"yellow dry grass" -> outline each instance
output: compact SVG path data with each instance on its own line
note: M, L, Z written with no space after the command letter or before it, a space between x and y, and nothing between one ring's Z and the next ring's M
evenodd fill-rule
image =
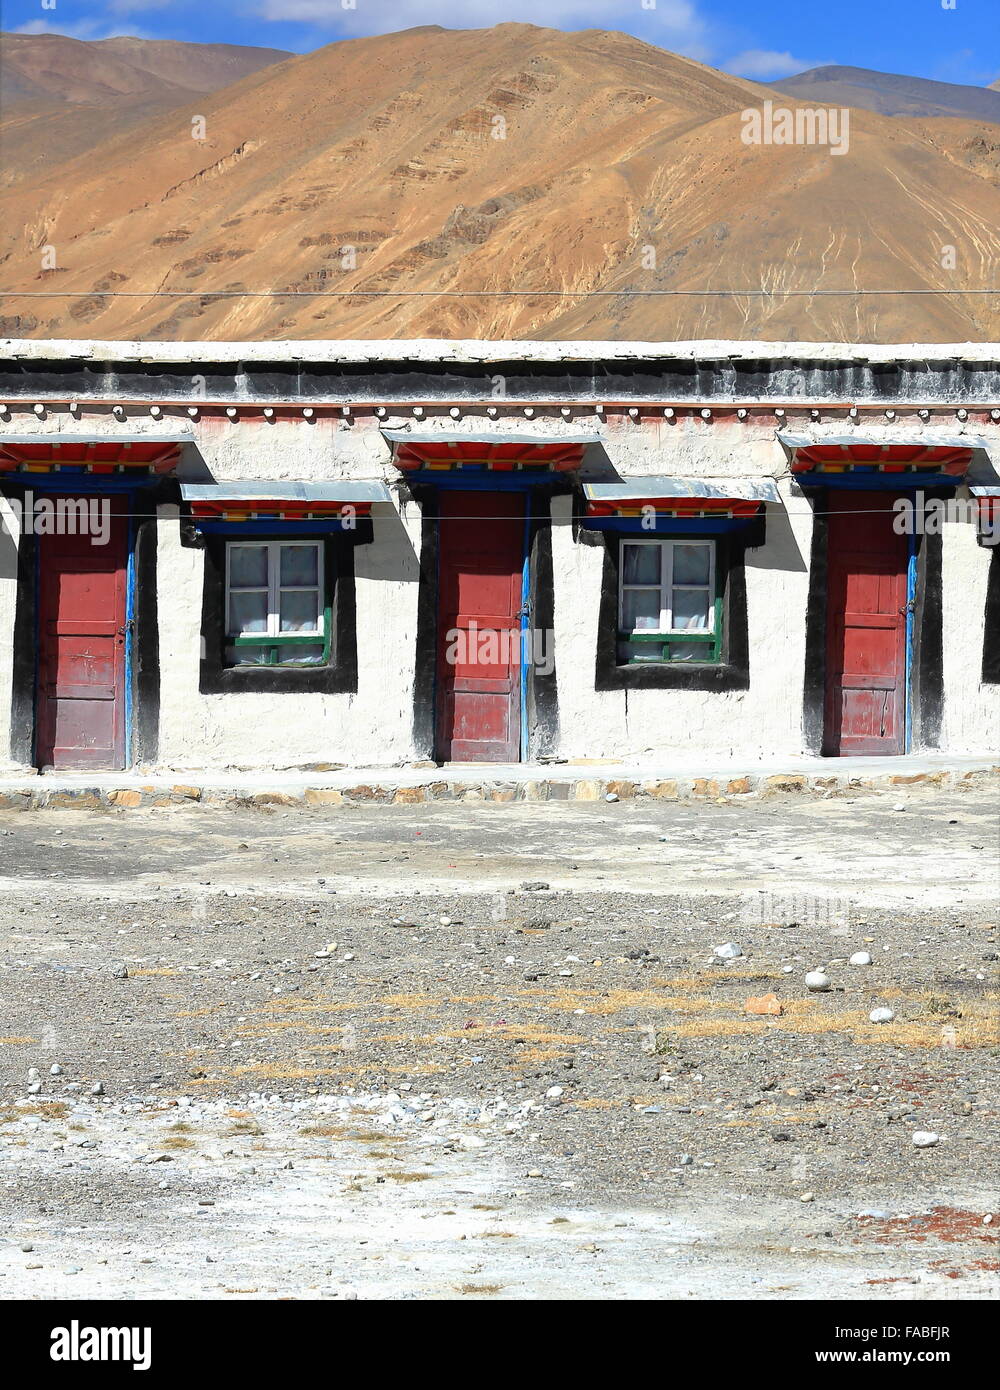
M33 1037L21 1036L10 1036L8 1037L0 1037L0 1045L16 1046L23 1045L36 1044L39 1040Z

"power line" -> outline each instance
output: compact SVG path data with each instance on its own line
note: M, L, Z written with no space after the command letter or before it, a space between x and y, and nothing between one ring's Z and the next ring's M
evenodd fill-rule
M762 289L682 290L542 290L370 290L345 288L329 290L236 290L208 291L197 289L148 291L35 291L0 289L0 295L12 298L116 298L147 299L163 297L199 298L275 298L288 297L319 298L354 297L383 298L574 298L713 297L728 298L939 296L991 296L1000 294L1000 288L960 289Z

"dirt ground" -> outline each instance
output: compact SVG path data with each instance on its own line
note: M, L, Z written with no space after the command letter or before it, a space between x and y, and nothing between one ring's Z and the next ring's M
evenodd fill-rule
M993 787L956 792L918 790L817 800L796 796L738 805L647 802L343 807L312 811L185 808L106 813L59 810L0 814L0 1223L0 1298L678 1298L976 1299L995 1296L998 1027L998 801ZM812 993L804 975L822 968L831 987Z

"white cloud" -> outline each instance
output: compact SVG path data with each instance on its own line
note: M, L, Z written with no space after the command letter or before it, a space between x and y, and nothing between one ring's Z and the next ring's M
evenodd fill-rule
M260 17L273 22L304 22L344 37L388 33L426 25L463 29L490 28L500 23L519 22L569 30L594 28L607 30L622 28L623 12L612 0L360 0L350 9L340 0L258 0L256 11ZM690 56L707 56L707 26L698 13L694 0L657 0L655 9L643 10L635 0L635 17L653 42Z
M36 35L43 34L56 34L83 40L96 40L122 36L146 38L152 36L128 24L123 25L109 22L99 19L90 19L73 22L61 23L52 23L46 20L32 20L10 31L16 34Z
M822 62L797 58L788 52L779 52L771 50L754 49L744 51L722 65L725 71L750 79L764 81L791 76L826 64Z

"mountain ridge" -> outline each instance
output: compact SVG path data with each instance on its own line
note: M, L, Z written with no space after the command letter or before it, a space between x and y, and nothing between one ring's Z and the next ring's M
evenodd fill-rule
M780 93L609 30L562 31L505 24L491 30L446 30L433 26L343 42L248 73L236 83L196 97L207 138L192 140L189 107L161 108L60 163L36 170L1 192L0 276L6 288L0 330L15 336L150 338L520 337L638 339L755 338L851 341L962 341L999 336L996 303L984 297L925 292L988 285L1000 254L1000 146L993 125L950 117L896 120L860 109L852 113L850 151L839 159L820 146L746 145L745 112ZM18 291L75 291L66 299L32 299ZM912 291L905 296L857 295L857 289ZM943 247L956 244L956 269L945 269ZM41 265L45 247L55 248L56 268Z

